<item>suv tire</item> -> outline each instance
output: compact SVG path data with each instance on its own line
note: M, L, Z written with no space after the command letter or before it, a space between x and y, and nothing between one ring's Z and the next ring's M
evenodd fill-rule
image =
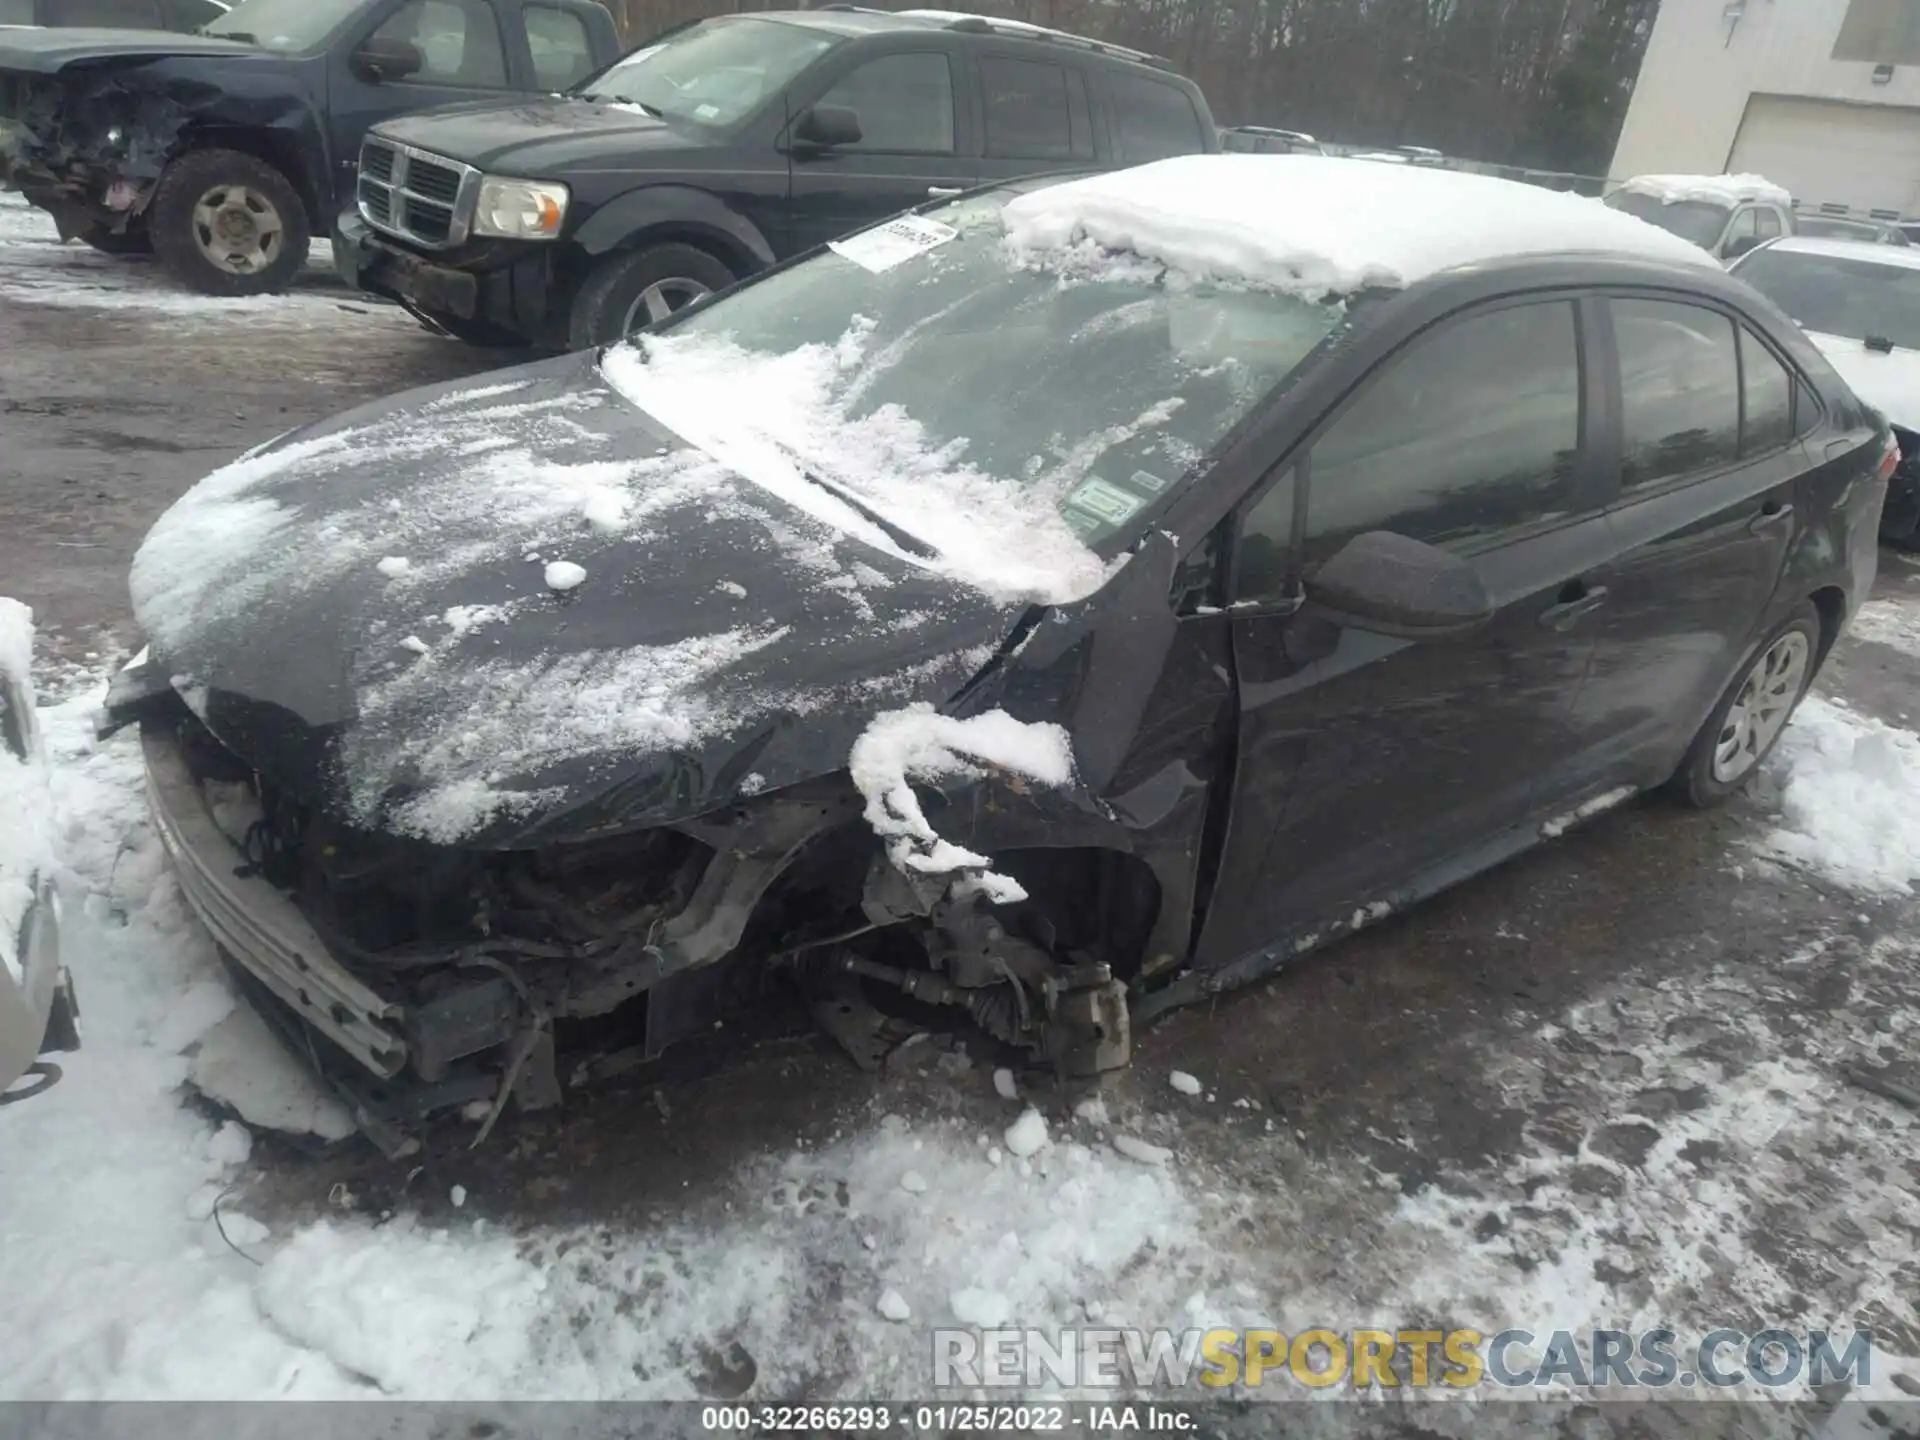
M1812 603L1805 603L1767 636L1745 661L1691 744L1668 786L1671 793L1696 808L1712 808L1723 803L1759 771L1811 683L1820 653L1821 631L1819 616Z
M285 290L306 263L312 237L308 217L298 194L278 168L244 152L213 148L187 152L167 167L156 188L147 224L155 252L171 274L199 293L220 296L248 296Z
M616 342L713 291L732 285L736 277L727 265L707 251L686 243L668 242L610 256L590 271L573 301L569 325L569 348L577 351Z

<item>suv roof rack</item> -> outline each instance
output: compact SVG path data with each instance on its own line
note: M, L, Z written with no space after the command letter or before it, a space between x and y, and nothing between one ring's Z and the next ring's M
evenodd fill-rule
M944 22L947 29L963 33L996 34L1061 44L1161 69L1172 69L1170 62L1162 57L1123 46L1021 21L939 9L905 9L894 13L907 17ZM826 8L858 8L837 5Z

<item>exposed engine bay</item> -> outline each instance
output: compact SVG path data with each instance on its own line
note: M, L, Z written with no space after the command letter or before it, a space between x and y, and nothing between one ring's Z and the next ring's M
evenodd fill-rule
M877 1068L890 1048L916 1029L970 1026L1066 1076L1091 1076L1126 1064L1131 1041L1124 975L1139 963L1105 918L1126 912L1126 896L1072 893L1046 850L996 857L1037 898L995 907L976 889L896 869L861 816L861 797L844 775L825 777L668 826L528 851L465 850L353 829L264 783L176 699L142 721L157 817L190 897L233 959L265 1016L347 1102L366 1133L392 1155L412 1147L408 1128L438 1109L488 1103L484 1134L510 1100L530 1110L558 1104L565 1088L618 1074L731 1017L796 997L863 1068ZM265 883L291 901L326 953L264 954L253 930L220 916L249 904L220 872L239 885ZM192 803L167 774L186 776L230 853L184 821ZM1116 928L1138 938L1152 921L1148 914Z

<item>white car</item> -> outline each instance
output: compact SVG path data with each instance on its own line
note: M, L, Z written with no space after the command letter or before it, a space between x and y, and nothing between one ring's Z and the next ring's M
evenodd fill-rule
M46 843L51 833L51 800L46 763L38 729L29 665L31 653L31 612L17 601L0 598L0 805L22 822L0 831L0 1093L0 1105L42 1093L61 1076L58 1067L40 1059L41 1054L78 1048L77 1016L70 980L60 964L58 900L53 888ZM30 1076L29 1084L10 1089L24 1076Z
M1790 193L1761 176L1750 174L1726 175L1663 174L1634 176L1604 198L1603 203L1674 233L1728 263L1772 239L1796 232Z
M1849 240L1796 237L1775 241L1747 254L1731 267L1733 273L1763 293L1799 324L1855 393L1888 417L1901 447L1902 462L1890 483L1881 525L1882 537L1906 544L1920 543L1920 423L1920 249Z

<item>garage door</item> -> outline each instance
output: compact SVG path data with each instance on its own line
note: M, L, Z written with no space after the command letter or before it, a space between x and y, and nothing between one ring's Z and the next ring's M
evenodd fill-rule
M1804 208L1839 202L1861 209L1886 209L1906 216L1920 206L1920 109L1858 105L1757 94L1750 98L1727 168L1733 173L1757 173L1785 187Z

